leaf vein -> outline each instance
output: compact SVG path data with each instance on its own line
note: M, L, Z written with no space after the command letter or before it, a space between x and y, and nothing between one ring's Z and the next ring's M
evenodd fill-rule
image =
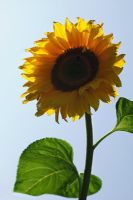
M51 176L59 173L65 170L66 169L62 169L57 171L56 171L45 176L44 176L41 178L31 186L24 192L26 193L30 191L30 190L34 188L34 187L45 179Z

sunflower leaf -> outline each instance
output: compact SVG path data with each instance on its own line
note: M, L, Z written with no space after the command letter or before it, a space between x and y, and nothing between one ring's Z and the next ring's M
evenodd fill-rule
M78 180L78 174L76 168L73 163L73 151L71 146L65 141L59 139L53 138L45 138L47 139L42 139L35 142L28 146L28 147L22 154L20 158L18 167L17 178L14 188L14 191L17 192L31 195L36 196L44 194L54 194L64 196L64 192L69 185L71 185L76 179Z
M102 181L98 176L92 175L91 174L89 189L88 194L91 195L95 194L96 193L101 189L102 185Z
M75 179L72 184L67 186L66 190L64 190L63 196L71 198L78 198L79 196L79 186L78 179ZM94 175L91 175L89 188L88 192L88 196L91 195L95 194L96 193L100 190L102 186L102 182L100 178ZM82 174L81 172L80 177L81 183L83 179L83 172Z
M121 97L118 101L116 105L116 111L117 119L117 123L115 127L112 132L119 131L124 131L133 133L133 101L131 101L125 98Z

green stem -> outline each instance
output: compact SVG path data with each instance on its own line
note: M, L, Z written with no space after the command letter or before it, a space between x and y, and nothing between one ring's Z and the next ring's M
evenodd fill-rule
M93 147L94 150L99 144L100 143L107 137L113 133L114 131L113 130L111 131L105 135L100 139L99 139Z
M85 115L86 125L87 141L86 157L86 162L85 166L84 175L83 181L80 194L79 200L86 200L88 192L89 185L90 181L91 173L92 166L93 154L93 133L92 128L91 115L90 115L86 113Z

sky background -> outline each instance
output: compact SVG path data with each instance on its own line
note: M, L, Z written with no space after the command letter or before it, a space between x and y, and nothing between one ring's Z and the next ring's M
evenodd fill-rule
M59 125L54 122L54 116L48 117L46 115L39 118L34 117L36 109L36 103L32 102L23 106L20 96L25 90L22 87L25 81L20 75L19 65L23 63L22 58L30 56L25 51L25 49L33 46L33 42L43 37L44 32L53 30L52 24L54 20L64 23L66 17L69 17L74 23L77 17L82 17L88 20L95 19L97 23L104 22L104 29L106 34L114 32L114 42L122 41L120 52L126 54L126 64L124 70L120 76L124 87L119 89L119 96L123 96L131 100L133 99L132 79L133 75L132 63L133 41L133 23L132 25L133 14L132 9L133 5L132 0L113 0L109 1L105 0L95 0L91 1L87 0L18 0L0 0L0 74L1 95L0 102L1 109L0 116L1 128L0 151L0 200L64 200L68 198L49 195L44 195L37 197L30 196L13 192L13 186L15 182L17 166L20 154L29 144L38 139L49 137L55 137L64 139L72 145L74 150L74 162L80 172L84 171L85 149L85 129L84 118L78 121L67 123L61 120ZM133 200L133 134L121 132L117 132L111 136L98 146L95 152L92 173L99 176L103 181L103 187L99 192L87 199L94 200L110 200L117 199L126 200L124 199ZM99 110L93 116L94 141L96 141L104 134L110 131L114 126L116 121L115 108L115 104L117 100L113 101L109 105L101 103Z

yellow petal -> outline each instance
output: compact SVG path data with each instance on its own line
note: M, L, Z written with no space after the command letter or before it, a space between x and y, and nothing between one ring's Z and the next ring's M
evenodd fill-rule
M55 110L53 109L49 109L47 112L47 113L49 116L55 113Z
M87 22L82 18L78 17L78 20L76 26L79 32L84 32L82 31L87 30L88 26L87 27Z
M67 40L65 29L65 28L62 24L58 22L54 22L54 33L56 37L62 38L66 40Z

